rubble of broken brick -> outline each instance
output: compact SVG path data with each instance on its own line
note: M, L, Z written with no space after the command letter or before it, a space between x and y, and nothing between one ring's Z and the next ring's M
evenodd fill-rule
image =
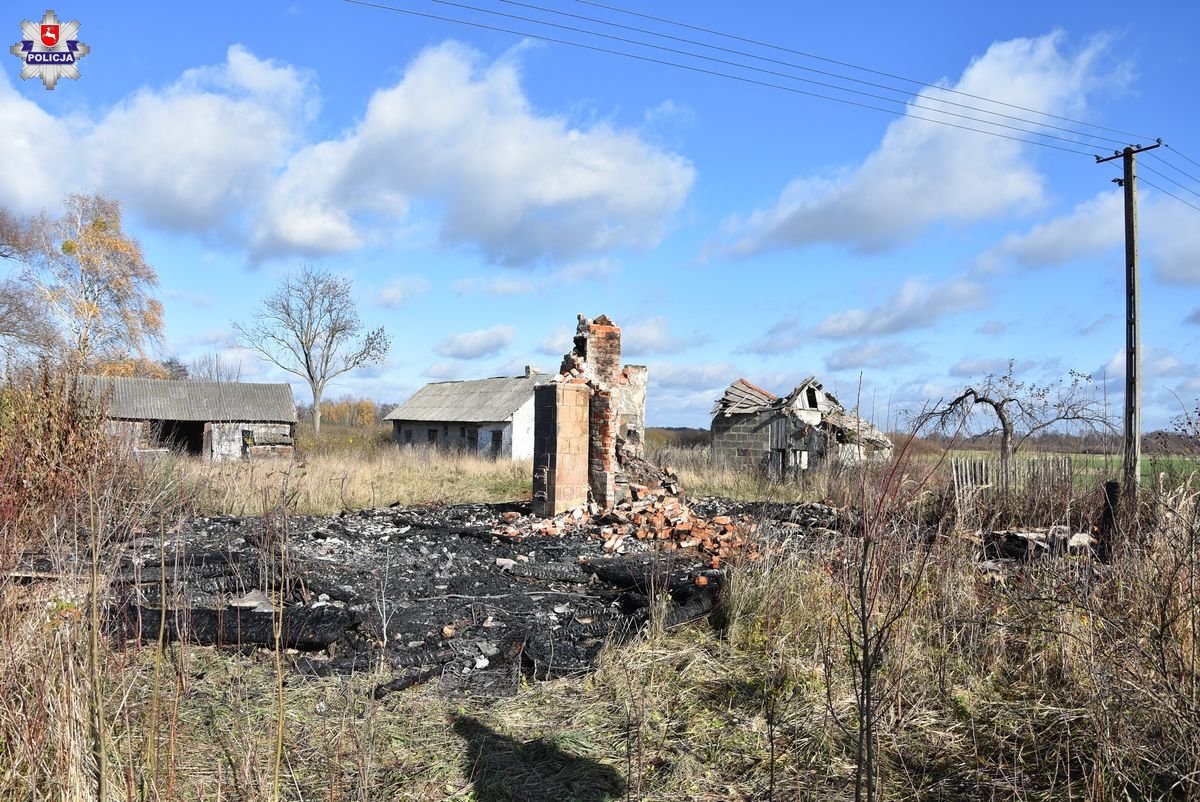
M380 508L320 517L265 518L213 517L191 519L163 542L153 536L134 537L118 546L107 616L109 632L115 640L155 643L161 630L165 638L266 656L273 647L276 621L293 670L316 676L381 671L376 696L438 678L442 692L492 696L515 693L524 678L546 679L590 671L606 644L616 647L644 630L652 609L663 608L667 627L705 617L714 610L731 567L772 555L810 552L826 560L862 530L856 511L817 503L738 502L717 498L685 499L672 472L638 464L628 498L607 512L586 504L552 518L537 516L528 502ZM980 580L998 585L1031 560L1058 554L1079 554L1088 544L1084 535L1064 537L1058 530L1046 534L1007 532L981 535Z

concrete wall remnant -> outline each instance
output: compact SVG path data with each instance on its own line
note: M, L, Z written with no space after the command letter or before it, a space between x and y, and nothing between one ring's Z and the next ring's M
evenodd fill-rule
M591 391L585 383L550 383L535 388L534 415L533 509L535 513L544 517L550 517L586 503L589 487L589 410Z

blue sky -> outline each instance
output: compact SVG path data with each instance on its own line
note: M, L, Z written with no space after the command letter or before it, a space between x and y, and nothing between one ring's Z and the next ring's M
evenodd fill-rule
M118 198L160 279L167 329L161 353L187 360L214 349L243 362L243 377L269 381L286 376L235 347L231 330L286 273L308 262L353 278L365 323L385 326L393 338L388 364L346 376L329 391L398 402L426 381L519 373L525 363L556 369L577 313L607 314L625 329L626 360L650 365L650 425L706 426L712 401L738 375L781 393L811 373L852 403L862 378L862 407L882 422L1015 360L1020 377L1044 383L1076 370L1093 374L1118 411L1123 367L1123 237L1118 170L1095 159L744 82L335 0L322 2L189 4L82 2L54 8L61 20L80 20L79 40L91 46L78 81L62 80L53 92L19 77L21 61L5 52L0 83L0 204L19 213L53 212L67 193L91 190ZM1188 187L1145 172L1144 177L1199 207L1200 141L1195 87L1200 6L1187 1L1135 12L1118 3L864 4L729 3L695 0L638 5L659 16L1139 135L1085 130L1132 144L1160 136L1172 146L1139 161ZM1140 184L1146 428L1164 425L1200 394L1200 212ZM709 55L835 83L780 61L913 90L916 84L612 12L576 0L530 0L540 6L661 31L775 59L774 63L712 50ZM417 0L395 0L394 6L584 41L671 61L677 56ZM471 4L643 39L647 36L491 0ZM688 59L695 66L814 92L835 92L762 72ZM44 6L6 4L8 45L19 40L21 19L40 20ZM925 88L924 106L978 116L943 100L982 107L985 102ZM1095 154L1118 145L1041 140ZM1029 120L1029 112L990 105Z

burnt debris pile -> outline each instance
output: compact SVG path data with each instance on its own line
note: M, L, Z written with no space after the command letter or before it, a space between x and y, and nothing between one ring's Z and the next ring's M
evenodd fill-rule
M590 670L605 643L623 641L642 630L657 599L664 599L667 626L707 615L715 605L728 568L798 534L822 538L829 533L791 519L837 523L839 511L817 505L778 505L768 510L708 498L686 505L670 472L663 471L645 484L632 480L629 497L606 512L588 503L551 518L535 515L529 503L394 507L323 517L297 517L283 520L225 517L194 518L164 541L148 535L122 544L108 618L113 638L153 643L160 637L251 652L275 646L275 626L296 670L323 675L384 668L391 674L376 690L380 694L440 676L446 689L502 695L518 688L521 675L549 678Z

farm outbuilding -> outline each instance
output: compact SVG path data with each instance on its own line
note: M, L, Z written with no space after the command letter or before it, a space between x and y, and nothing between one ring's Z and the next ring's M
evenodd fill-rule
M106 404L109 431L138 452L177 451L219 460L256 456L291 456L294 449L294 431L297 418L291 386L285 383L275 384L92 376L85 379L95 396Z
M437 382L427 384L384 417L392 423L394 441L403 445L424 445L470 452L495 458L528 459L533 455L534 387L551 380L551 376L539 372L528 365L523 376Z
M741 378L731 384L713 408L711 430L713 455L731 465L763 470L775 476L785 476L813 468L832 458L852 462L887 457L894 447L887 435L868 422L849 412L812 376L796 386L787 396L780 397Z

